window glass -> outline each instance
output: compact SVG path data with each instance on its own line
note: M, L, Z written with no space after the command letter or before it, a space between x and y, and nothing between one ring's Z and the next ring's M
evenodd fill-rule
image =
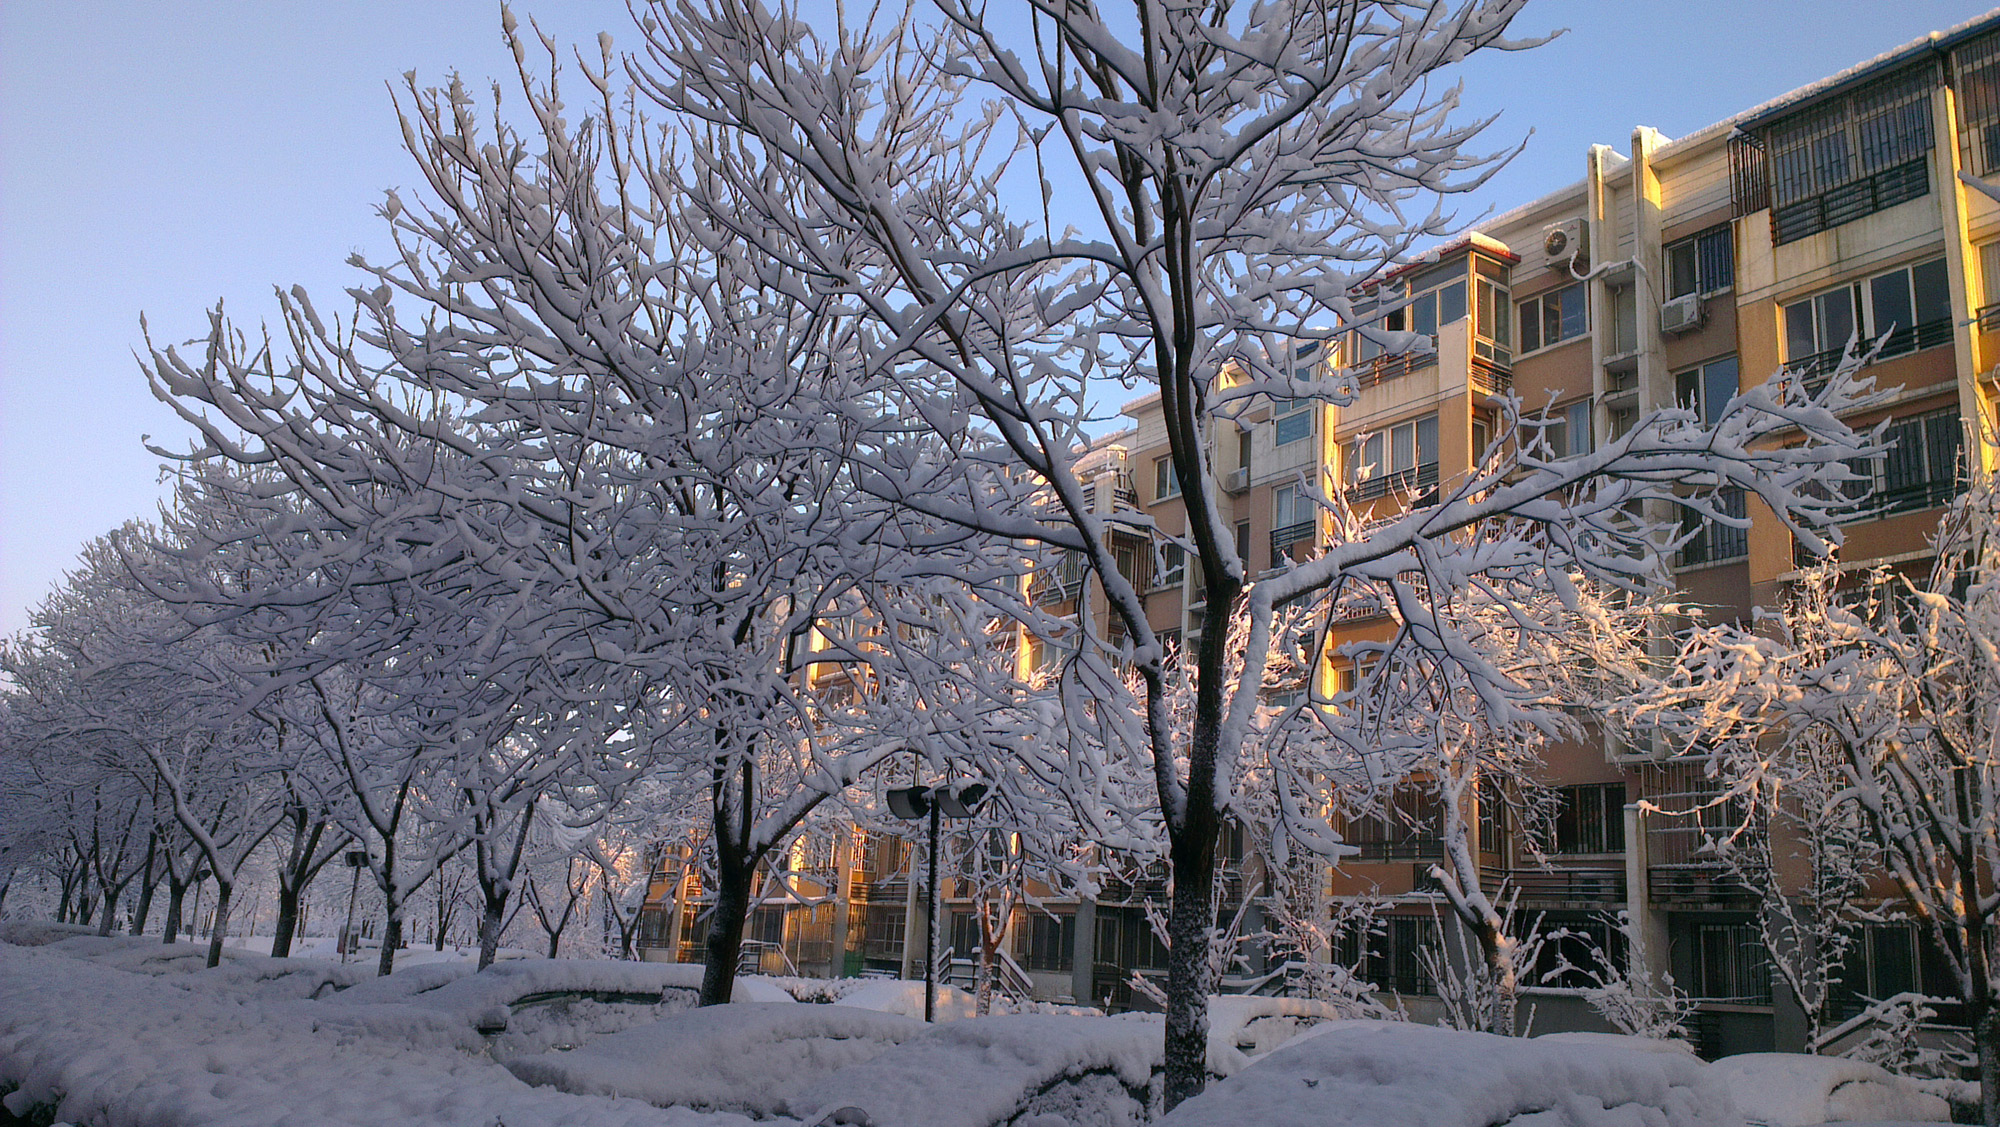
M1667 247L1666 252L1669 280L1668 297L1678 297L1697 292L1699 286L1697 273L1695 248L1692 240L1685 240Z
M1417 421L1416 426L1416 466L1435 465L1438 461L1438 418L1433 414Z
M1909 274L1905 271L1897 271L1873 278L1869 284L1874 324L1879 332L1885 333L1900 330L1906 333L1913 325Z
M1522 352L1528 352L1583 335L1588 329L1586 290L1582 283L1574 283L1519 303L1519 314Z
M1435 336L1439 323L1437 294L1433 292L1422 295L1411 304L1412 331L1427 336Z
M1819 351L1816 331L1813 320L1813 303L1809 300L1795 303L1785 307L1785 315L1788 357L1795 359L1804 357Z
M1164 499L1178 495L1180 491L1178 480L1174 472L1171 457L1162 457L1154 461L1154 495L1156 499Z
M1915 265L1911 271L1914 293L1914 325L1924 325L1937 321L1950 319L1950 297L1945 261L1941 258Z
M1391 460L1393 468L1399 471L1417 465L1415 444L1416 430L1414 424L1403 424L1392 429L1392 443Z
M1821 350L1843 347L1855 334L1855 325L1853 292L1848 286L1815 299L1815 310L1817 317Z
M1450 284L1437 291L1439 324L1450 324L1464 318L1467 313L1467 306L1465 284L1462 280Z
M1591 404L1587 399L1571 405L1566 411L1566 455L1571 456L1590 453L1594 449L1591 414Z
M1738 359L1732 355L1707 364L1703 367L1702 414L1704 422L1713 425L1719 420L1726 405L1738 390Z

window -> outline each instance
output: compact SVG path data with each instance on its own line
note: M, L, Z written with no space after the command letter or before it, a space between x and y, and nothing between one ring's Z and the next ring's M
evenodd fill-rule
M1588 330L1586 289L1579 281L1519 302L1520 342L1522 352L1527 353L1581 336Z
M1251 530L1251 523L1246 519L1235 524L1235 539L1238 558L1247 565L1250 558Z
M1285 549L1296 543L1309 542L1314 538L1317 505L1306 491L1297 485L1282 485L1274 488L1271 540L1271 567L1278 567L1283 562Z
M1623 783L1557 787L1559 807L1554 821L1550 852L1557 854L1598 854L1623 852L1625 846L1624 825L1625 787Z
M1438 419L1434 414L1365 436L1349 446L1347 474L1350 493L1358 500L1384 495L1392 489L1429 486L1436 483L1438 456Z
M1709 518L1690 509L1683 509L1681 518L1684 540L1680 549L1680 565L1684 567L1722 562L1747 556L1747 529L1730 525ZM1745 492L1739 488L1726 488L1717 492L1715 500L1717 506L1724 515L1736 518L1745 518Z
M1862 505L1865 517L1936 507L1960 492L1963 431L1955 408L1893 422L1885 431L1886 452L1878 458L1849 465L1864 478L1864 487L1872 478L1872 487Z
M1504 267L1481 260L1477 264L1478 275L1476 279L1477 306L1474 323L1474 349L1479 357L1502 365L1511 364L1512 355L1510 294Z
M1136 588L1143 589L1143 585L1140 581L1140 548L1130 544L1116 546L1114 553L1115 566L1118 572L1125 580Z
M2000 241L1986 243L1978 247L1982 288L1982 306L1978 312L1980 330L1991 331L2000 327L2000 294Z
M1667 245L1664 254L1667 266L1669 299L1694 294L1707 294L1731 287L1733 283L1733 242L1731 225L1725 223Z
M1838 287L1784 306L1787 365L1807 378L1827 374L1839 363L1851 339L1857 338L1864 349L1883 334L1889 334L1878 355L1884 358L1951 342L1952 319L1945 261L1940 257Z
M1186 558L1184 549L1178 544L1168 543L1161 547L1161 566L1153 585L1154 589L1178 587L1184 582L1186 574Z
M1696 925L1696 974L1692 992L1697 999L1755 1004L1770 1004L1772 1000L1772 975L1768 955L1760 939L1756 925L1751 923L1717 923Z
M1544 427L1543 436L1552 457L1561 458L1591 453L1594 449L1592 423L1592 403L1585 398L1551 414L1551 421Z
M1927 154L1932 145L1931 89L1939 79L1935 63L1926 63L1860 88L1850 94L1782 119L1763 131L1771 193L1773 241L1779 245L1845 223L1929 193Z
M1719 420L1726 406L1739 391L1739 370L1737 358L1731 354L1676 374L1676 402L1682 408L1696 411L1704 425L1714 426Z
M1308 399L1277 400L1273 406L1274 440L1276 446L1284 446L1304 439L1312 435L1314 414L1312 408L1316 401Z
M1437 947L1436 919L1417 916L1394 916L1381 921L1367 934L1358 928L1343 929L1334 941L1334 956L1339 963L1358 968L1359 977L1382 990L1407 995L1432 993L1434 987L1424 967L1423 952Z
M1968 171L1984 177L2000 169L2000 35L1988 35L1958 48L1953 55L1954 82L1961 123L1960 145L1963 163Z
M1421 272L1408 280L1383 287L1377 298L1377 305L1394 307L1380 318L1379 327L1391 332L1412 332L1434 338L1440 326L1462 320L1469 312L1464 265L1462 261ZM1364 361L1382 355L1383 347L1362 335L1359 342L1359 355Z
M1154 497L1156 501L1178 496L1180 492L1180 484L1174 469L1171 456L1156 458L1153 463L1154 471Z
M1050 915L1038 910L1022 909L1015 928L1016 956L1024 968L1031 971L1066 972L1072 970L1075 927L1074 913Z

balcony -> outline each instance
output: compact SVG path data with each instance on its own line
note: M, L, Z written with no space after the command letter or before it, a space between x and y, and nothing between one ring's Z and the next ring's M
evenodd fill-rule
M1310 543L1315 540L1317 527L1315 520L1309 519L1274 529L1270 535L1271 567L1279 567L1286 558L1286 549L1300 543Z
M1434 462L1384 474L1354 484L1346 490L1348 500L1353 504L1386 496L1393 492L1405 492L1430 488L1437 484L1439 477L1439 465Z
M1438 359L1436 352L1406 353L1378 356L1359 365L1355 371L1356 388L1363 389L1404 376L1410 373L1436 364Z
M1472 389L1491 395L1505 395L1511 388L1511 371L1507 367L1474 355L1470 363Z
M1587 905L1594 906L1624 902L1627 895L1626 873L1622 867L1595 866L1547 869L1514 870L1508 874L1508 880L1523 902L1538 905Z
M1782 245L1926 195L1929 190L1929 177L1926 157L1920 157L1844 184L1818 195L1773 208L1771 214L1773 245Z
M1444 856L1442 840L1433 836L1413 836L1393 841L1349 841L1345 843L1359 850L1350 860L1367 863L1394 862L1441 861Z

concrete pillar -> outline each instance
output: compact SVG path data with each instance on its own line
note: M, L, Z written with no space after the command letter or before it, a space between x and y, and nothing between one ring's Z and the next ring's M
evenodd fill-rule
M1980 461L1970 463L1976 468L1991 471L1995 467L1996 451L1984 438L1985 430L1994 424L1993 412L1980 384L1981 374L1994 368L2000 357L1979 355L1979 328L1969 315L1979 307L1986 281L1977 277L1978 263L1968 252L1971 246L1965 185L1959 178L1961 164L1956 123L1955 92L1947 85L1934 90L1933 107L1938 202L1944 241L1951 309L1967 311L1968 318L1954 318L1953 343L1961 422L1965 427L1966 451Z
M1093 996L1095 952L1095 900L1083 897L1076 906L1072 951L1072 996L1078 1005L1095 1005L1097 1001Z
M1659 974L1670 973L1668 937L1663 916L1651 905L1649 884L1648 843L1645 834L1645 818L1639 803L1624 806L1626 852L1625 857L1628 892L1626 906L1629 934L1643 950L1631 951L1632 963L1629 973L1634 980L1646 975L1657 984Z

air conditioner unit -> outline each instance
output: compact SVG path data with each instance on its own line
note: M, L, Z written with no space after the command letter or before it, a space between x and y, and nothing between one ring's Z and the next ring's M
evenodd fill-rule
M1552 224L1545 228L1543 236L1543 249L1547 265L1553 268L1566 268L1588 260L1587 227L1583 219L1579 217Z
M1224 489L1231 494L1239 494L1249 489L1250 475L1250 470L1248 466L1236 468L1230 471L1224 476Z
M1662 304L1660 313L1662 334L1676 335L1692 331L1700 326L1704 319L1704 310L1698 295L1691 294L1669 300Z

